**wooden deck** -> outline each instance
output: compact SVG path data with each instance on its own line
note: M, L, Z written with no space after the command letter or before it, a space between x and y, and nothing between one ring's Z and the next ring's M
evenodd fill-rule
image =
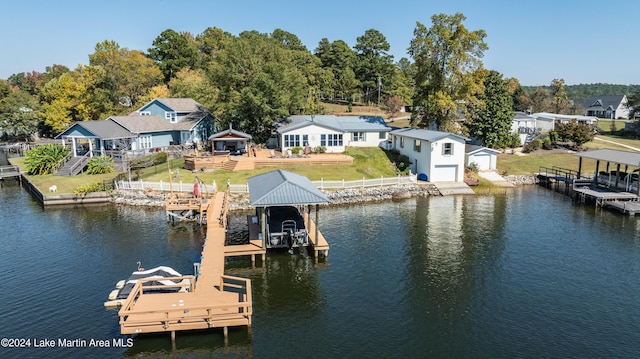
M226 209L227 193L217 192L207 203L207 231L198 276L184 276L176 279L187 279L192 284L181 284L182 291L175 293L144 293L142 285L143 281L138 282L119 311L121 334L129 334L170 332L174 339L176 331L215 328L223 328L226 337L229 326L251 326L252 306L251 283L249 279L224 275L225 258L227 254L225 245Z
M0 166L0 178L11 177L19 177L20 175L20 170L18 166L8 165L10 166Z
M261 150L257 150L255 156L247 154L241 156L219 155L210 155L184 156L185 162L185 169L190 170L198 170L202 169L211 170L216 170L223 169L232 171L245 170L251 170L261 167L277 166L299 164L334 165L332 164L347 165L353 164L353 157L347 155L334 153L314 154L310 154L306 156L299 156L285 157L277 153L272 156L271 151L266 149Z

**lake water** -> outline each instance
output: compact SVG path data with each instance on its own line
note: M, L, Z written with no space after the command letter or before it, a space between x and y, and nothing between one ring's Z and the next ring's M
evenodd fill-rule
M163 210L111 205L75 208L44 208L13 180L0 185L0 273L4 274L0 292L0 338L32 339L30 348L0 348L0 358L92 358L115 357L148 358L338 358L515 358L636 358L640 356L640 221L634 217L572 204L569 198L537 186L527 186L496 195L436 197L320 209L320 228L332 247L327 261L318 263L298 255L268 254L265 265L252 267L249 260L237 259L229 263L227 273L252 278L254 305L253 328L232 328L226 344L220 330L178 334L173 346L168 334L135 337L130 348L63 348L57 340L124 340L119 333L117 310L102 307L115 282L128 276L140 260L145 268L168 264L184 274L191 274L200 254L205 229L193 224L166 224ZM54 347L32 347L36 340L45 343L55 342Z

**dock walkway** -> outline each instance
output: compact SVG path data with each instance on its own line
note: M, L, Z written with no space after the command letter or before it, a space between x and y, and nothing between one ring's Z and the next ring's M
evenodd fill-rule
M119 311L121 334L129 334L169 332L174 340L176 331L215 328L223 328L226 338L229 326L251 326L252 308L251 283L249 279L224 275L225 257L229 255L225 247L226 207L228 192L216 192L212 198L207 200L207 230L198 275L173 278L177 281L186 279L190 282L176 285L181 291L172 293L149 293L145 292L154 287L142 286L143 281L138 282Z

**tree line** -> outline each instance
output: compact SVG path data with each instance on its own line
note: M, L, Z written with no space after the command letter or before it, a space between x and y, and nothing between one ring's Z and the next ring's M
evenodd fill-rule
M109 116L127 114L157 97L185 97L194 99L214 114L218 128L232 127L252 134L258 142L265 141L271 134L277 121L294 114L320 114L324 112L323 103L376 104L393 116L402 104L412 106L411 125L420 128L434 128L477 137L491 147L503 146L511 141L510 122L514 112L523 110L568 113L573 111L563 79L554 79L548 88L526 89L514 78L505 78L498 72L483 67L482 58L487 48L485 31L466 29L464 14L433 14L430 27L417 21L408 51L410 58L395 59L389 53L390 46L383 34L375 29L366 30L350 48L344 40L321 39L314 50L307 49L296 35L281 29L268 33L245 31L236 36L213 26L196 35L167 29L160 34L146 51L123 48L112 39L97 43L88 64L71 69L54 63L42 73L34 71L15 74L0 82L0 128L3 137L55 136L77 121L103 120Z

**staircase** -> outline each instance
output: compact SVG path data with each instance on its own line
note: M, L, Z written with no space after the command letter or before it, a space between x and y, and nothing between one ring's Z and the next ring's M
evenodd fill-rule
M223 162L222 163L220 167L222 169L230 171L234 171L238 163L238 161L236 160L230 159Z
M57 176L74 176L78 174L82 171L89 161L89 157L86 155L82 157L73 157L68 160L55 174Z

